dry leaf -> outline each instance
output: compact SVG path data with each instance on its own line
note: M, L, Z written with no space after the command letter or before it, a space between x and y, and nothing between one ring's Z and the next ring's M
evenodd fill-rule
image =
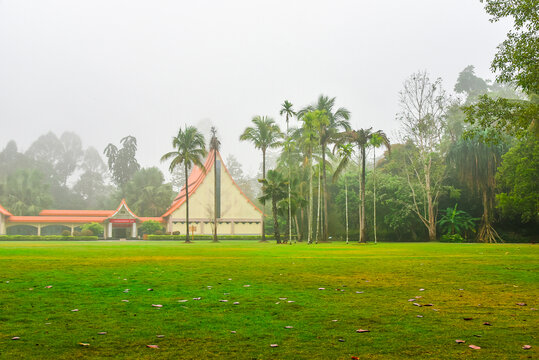
M147 348L159 349L159 346L157 345L146 345Z
M279 300L287 300L287 298L285 297L280 297Z
M71 312L77 312L80 310L76 309L72 309Z
M461 344L465 343L465 340L462 340L458 339L454 341L458 344Z
M516 305L523 306L527 306L527 304L522 302L518 302L520 303L516 303Z
M321 287L319 288L317 289L319 290L325 290L325 288Z
M533 347L530 345L523 345L522 349L527 350L531 349Z
M285 326L286 329L291 329L294 327L292 326Z
M422 306L418 303L414 302L413 305L416 306L420 307Z
M488 322L484 322L483 325L490 326L492 325Z
M238 305L241 303L237 302L234 302L233 305Z
M429 303L427 304L422 305L424 306L433 306L433 304Z
M423 291L426 290L422 288L420 289L419 290L419 291Z
M44 287L48 289L51 288L53 287L50 285L46 286Z
M150 306L158 308L162 308L163 305L159 304L153 304Z
M470 317L466 317L464 318L463 319L463 320L468 321L469 321L474 319Z
M79 344L79 345L84 347L88 347L91 345L88 343L81 342L77 344Z
M178 300L179 303L183 303L188 301L189 300L185 300L181 299L183 300Z
M148 288L147 291L153 291L153 288Z
M247 285L243 285L243 287L250 287L252 285L245 284Z
M219 300L219 302L228 302L228 300L224 299L223 300Z
M370 332L370 330L362 329L357 329L356 331L357 333L361 333Z
M345 339L339 338L341 339L338 339L339 342L345 342Z
M12 337L11 340L20 340L20 337L16 336L14 337Z
M98 335L105 335L108 333L106 332L98 332Z
M412 299L408 299L408 302L413 302L417 299L413 298Z
M364 291L356 291L356 294L360 294L364 293Z
M294 303L296 301L289 300L286 302L290 303Z
M164 335L156 335L157 338L163 338L166 336Z
M421 315L416 315L417 318L423 318L423 316Z
M129 302L129 300L124 300L126 299L120 301L124 302Z
M233 334L236 334L236 331L229 331Z
M277 347L280 345L276 344L270 344L270 347Z
M192 299L196 301L201 300L201 297L196 297L198 298L194 298Z
M481 348L481 347L474 345L469 345L469 348L476 350L482 349Z

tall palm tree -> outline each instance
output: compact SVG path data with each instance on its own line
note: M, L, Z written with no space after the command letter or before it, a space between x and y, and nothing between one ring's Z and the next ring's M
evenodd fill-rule
M372 127L367 129L352 130L340 135L339 142L345 142L357 144L360 155L360 195L359 220L360 231L359 242L366 243L366 230L365 199L366 165L365 167L366 157L366 148L368 147L373 136L379 136L384 144L389 147L389 141L386 135L383 131L379 130L375 132L372 132Z
M305 158L304 165L309 168L309 189L308 232L308 244L312 244L312 233L313 211L313 172L312 157L314 149L319 143L319 134L318 129L322 126L326 125L329 121L325 111L316 110L302 115L301 120L303 121L301 142L305 151Z
M456 144L453 145L448 154L449 161L456 167L457 173L460 179L469 189L480 194L482 198L483 212L481 220L481 224L477 235L477 239L482 242L494 243L501 239L495 230L492 226L492 212L494 207L495 189L496 185L495 176L497 168L501 163L501 157L507 151L507 146L493 130L488 129L482 131L472 132L473 137L459 140ZM496 143L493 142L485 143L481 139L490 139L498 139Z
M176 150L164 154L161 158L161 162L171 160L169 171L172 173L177 166L184 165L185 176L186 210L186 244L189 240L189 184L188 180L189 170L193 165L199 166L205 173L205 169L202 163L203 158L206 156L205 140L203 135L193 126L186 127L185 130L179 129L178 135L172 138L172 147Z
M319 138L322 155L322 180L324 207L324 219L323 240L328 240L328 209L327 202L328 198L327 189L326 162L326 153L328 145L335 142L340 130L341 131L350 131L350 126L349 121L350 115L350 111L343 107L334 110L335 102L336 97L330 98L328 96L320 95L316 103L308 106L298 112L298 119L302 117L307 113L317 110L324 111L327 117L327 123L319 123Z
M373 133L370 140L370 144L373 148L373 224L374 238L374 242L377 243L377 235L376 212L376 171L376 148L380 147L383 143L390 153L391 149L390 144L386 136L382 137L379 133Z
M352 157L353 151L353 144L340 144L337 146L339 155L341 159L338 165L333 177L334 182L340 174L344 171ZM345 186L345 214L346 236L346 244L350 243L349 242L349 221L348 208L348 194L347 179L345 174L344 178Z
M262 180L265 180L266 176L266 152L268 148L274 148L280 145L279 141L282 137L282 134L278 126L272 118L265 116L256 116L252 118L253 127L247 127L240 136L240 141L249 141L253 143L256 148L261 150L263 159L262 168ZM265 205L263 201L262 232L262 241L265 241L265 228L264 230Z
M293 109L293 104L286 100L281 106L280 114L281 116L285 115L286 119L286 141L288 142L290 137L289 130L289 118L297 115ZM288 240L289 244L291 244L292 223L291 202L291 170L289 165L288 170L288 225L289 223ZM287 151L288 158L288 162L290 162L290 148L288 148Z
M211 137L209 145L210 145L210 151L213 151L214 159L214 209L213 213L214 217L213 221L214 225L213 230L213 242L218 242L217 231L217 217L220 217L220 214L218 214L218 206L217 183L217 153L220 149L220 145L221 145L220 141L217 137L217 132L216 128L212 125L211 130Z
M274 223L274 235L277 243L281 244L279 227L278 220L278 209L277 205L279 200L283 199L286 195L286 182L282 177L281 173L275 170L269 170L267 175L267 179L259 180L262 184L262 191L263 195L258 199L262 202L266 202L267 200L271 200L272 208L272 212Z

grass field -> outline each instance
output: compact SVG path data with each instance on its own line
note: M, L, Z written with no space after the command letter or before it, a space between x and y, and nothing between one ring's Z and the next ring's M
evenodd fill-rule
M254 242L191 243L153 242L0 242L0 358L71 359L101 358L148 359L349 359L353 357L373 359L409 358L440 359L504 359L539 358L538 344L539 272L539 247L532 245L499 245L420 243L364 245L331 244L279 246ZM469 349L470 344L481 346L480 350ZM466 344L455 344L456 339L466 340ZM160 349L146 348L149 344L158 345ZM522 345L532 345L531 350L523 350ZM371 332L356 333L360 327Z

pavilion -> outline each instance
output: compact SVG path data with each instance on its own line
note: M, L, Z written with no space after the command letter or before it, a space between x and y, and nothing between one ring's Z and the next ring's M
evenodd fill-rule
M225 166L219 152L212 151L206 159L203 168L195 167L188 178L189 200L189 220L195 234L202 234L209 235L213 233L214 221L214 213L217 219L217 230L219 235L260 235L262 228L262 212L256 205L252 203L235 182ZM166 212L160 217L140 217L130 210L124 198L115 210L43 210L36 216L14 216L0 204L0 235L6 234L9 228L24 225L37 229L37 235L41 235L43 228L55 225L67 230L73 235L75 230L84 224L95 222L104 225L104 239L113 238L113 230L123 229L126 238L137 238L139 225L146 221L151 220L161 223L168 233L185 234L186 210L186 192L184 186L176 197ZM214 205L214 194L217 194L217 206Z

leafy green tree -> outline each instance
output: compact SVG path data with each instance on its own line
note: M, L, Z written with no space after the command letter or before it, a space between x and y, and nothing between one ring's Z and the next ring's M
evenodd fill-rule
M330 98L328 96L320 95L316 103L308 106L298 112L298 118L300 119L306 114L317 110L325 113L328 121L319 122L319 140L321 149L322 161L322 180L324 207L324 220L323 239L327 241L329 224L328 219L328 201L326 163L326 155L329 144L336 143L340 131L350 131L350 126L349 122L350 116L350 111L343 107L334 110L336 97Z
M136 159L137 141L135 137L129 135L121 139L122 148L118 149L114 144L109 143L105 149L104 153L108 159L108 167L111 172L114 183L121 188L125 185L140 168L140 165Z
M149 220L142 223L139 229L142 234L154 234L158 231L161 231L163 228L161 224L156 221L152 220Z
M267 174L267 178L259 181L262 183L262 189L263 195L258 199L263 203L271 199L272 208L272 212L274 223L274 234L277 244L281 243L280 236L279 226L278 221L278 207L277 205L280 200L286 197L287 193L287 184L281 173L275 170L269 170Z
M96 222L92 222L92 223L82 225L81 230L84 231L91 231L92 234L96 236L103 236L104 231L104 227L100 224Z
M217 132L216 128L212 126L211 128L210 151L212 151L214 155L214 195L213 224L214 222L213 231L213 242L218 242L217 231L218 222L217 221L217 217L221 215L217 213L218 206L217 189L217 152L219 152L221 144L217 136Z
M194 165L200 167L204 172L205 170L202 161L206 154L205 143L204 136L193 126L185 127L185 130L179 129L177 136L173 137L172 142L173 151L167 153L162 156L161 161L171 161L169 168L171 174L177 166L181 166L183 163L185 174L185 178L188 179L189 171L193 164ZM186 198L186 243L190 242L189 239L189 183L187 180L185 184Z
M501 156L506 152L506 146L501 139L495 143L484 143L481 139L487 137L493 138L493 135L487 134L471 138L462 139L452 146L448 154L448 159L455 167L461 181L470 189L482 195L483 214L481 220L481 224L478 233L478 240L482 242L496 242L500 238L492 225L496 183L495 180L496 169L501 164Z
M373 222L374 242L377 243L377 239L376 208L376 149L383 145L387 148L389 154L391 150L390 142L384 132L379 131L372 134L370 141L370 145L373 149L373 171L372 175L373 179Z
M282 134L278 126L273 119L265 116L256 116L251 120L254 126L246 128L240 136L240 141L248 141L253 143L256 148L262 150L262 180L264 180L266 176L266 152L268 148L273 148L278 147L280 143L279 141L282 137ZM262 228L262 241L265 241L264 219L265 215L265 208L263 205Z
M12 174L8 175L4 182L0 184L0 203L10 211L14 215L37 215L41 210L50 206L52 199L49 190L49 186L43 176L38 170L32 169L21 169Z
M446 234L451 235L456 234L461 235L467 231L475 231L475 221L480 219L471 217L467 212L457 209L458 204L455 204L454 208L446 208L445 213L441 217L439 223L440 227Z
M121 197L125 197L126 201L130 204L132 210L139 216L159 216L164 213L174 198L174 193L171 184L165 183L164 175L159 169L155 167L144 168L135 173L130 181L124 185L124 190L118 194L118 201Z
M352 157L353 151L353 144L338 144L338 153L341 160L335 172L334 171L333 181L345 170ZM345 192L345 217L346 239L346 243L349 244L349 226L348 203L348 182L345 174L344 178Z
M501 192L497 195L498 207L504 217L508 218L512 221L518 221L522 223L539 223L539 142L534 136L530 136L521 140L506 153L502 158L502 163L496 175L497 184Z

